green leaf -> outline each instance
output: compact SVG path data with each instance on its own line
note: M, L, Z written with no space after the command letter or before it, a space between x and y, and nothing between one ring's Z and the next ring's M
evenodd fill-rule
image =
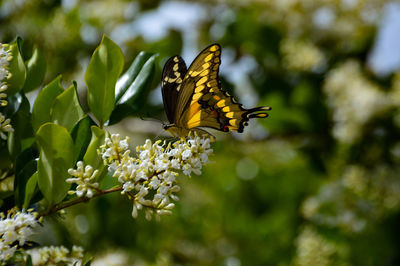
M19 50L17 42L13 42L13 43L9 45L9 50L8 50L10 54L12 59L9 62L8 68L11 75L7 78L6 82L8 88L6 92L8 96L10 96L18 92L23 88L26 78L26 70L24 62Z
M33 106L32 113L32 125L35 133L41 125L47 122L51 121L51 117L50 110L56 97L64 91L60 83L61 75L60 75L50 83L41 90L37 97Z
M4 116L7 117L12 117L18 110L23 100L22 94L21 93L17 93L7 98L7 100L8 104L4 107L0 109Z
M120 89L120 98L118 99L116 107L113 112L110 119L109 124L114 124L118 122L124 118L134 113L139 112L146 103L146 99L150 91L149 88L151 84L154 73L155 65L155 59L157 55L151 55L147 53L140 58L137 63L135 63L136 59L128 70L123 77L126 75L129 77L130 72L134 78L126 78L126 80L133 80L129 86L124 92ZM127 82L122 84L125 86Z
M8 136L7 142L9 153L12 158L17 158L16 157L20 152L22 150L22 146L25 142L22 140L33 137L33 132L30 121L31 121L30 106L29 102L25 95L21 91L20 93L21 99L21 103L18 108L18 110L11 118L11 124L14 130L14 131L9 133Z
M28 254L25 264L25 266L32 266L33 265L31 255Z
M27 74L25 83L23 89L26 93L33 90L40 86L44 78L46 70L46 61L44 56L40 49L36 47L34 50L32 55L30 59L26 62L26 66Z
M65 180L69 177L67 170L73 166L73 155L74 145L71 137L68 132L64 127L51 123L46 123L39 128L36 135L36 140L40 150L40 155L38 163L38 180L39 188L48 202L50 206L59 202L65 197L70 186Z
M71 85L70 87L56 97L53 103L52 109L50 110L51 120L54 123L65 127L69 132L84 116L85 118L85 113L82 108L79 102L76 89L74 85Z
M105 140L106 134L102 129L96 126L92 126L91 129L92 133L92 137L89 145L85 154L83 158L84 163L87 165L87 164L91 165L94 169L98 169L100 166L104 166L103 161L101 157L98 153L97 151L101 145L103 145Z
M107 167L104 165L102 157L98 153L98 149L99 149L102 144L103 146L106 136L106 132L104 131L100 128L96 126L92 126L91 128L92 134L92 138L83 159L85 165L91 165L93 168L98 170L99 172L98 176L96 177L96 181L101 181L103 178L107 173Z
M25 192L25 196L23 206L24 210L25 209L29 208L30 203L32 199L35 194L37 189L38 178L38 174L36 171L28 180L28 181L26 184Z
M86 117L79 121L79 123L75 126L71 132L71 136L74 142L74 163L82 159L89 144L91 140L91 130L90 126L94 124L94 122L90 119L91 118L86 116Z
M14 185L15 197L16 205L20 207L21 208L24 203L26 195L25 196L27 181L28 183L29 178L36 172L37 168L37 162L36 160L32 160L27 162L25 166L19 171L15 174Z
M87 253L86 253L83 258L82 261L81 265L84 266L90 266L93 259L93 256L91 254Z
M143 67L143 65L155 54L151 53L145 52L140 52L139 54L132 63L128 70L119 78L116 84L115 91L116 96L115 98L117 103L120 99L125 93L131 85L136 78Z
M124 63L123 55L121 49L112 41L104 35L101 43L96 49L90 61L85 75L85 79L88 90L88 105L91 111L98 120L101 126L103 126L104 122L108 120L114 107L115 99L115 86L118 78L122 71Z
M28 180L37 170L37 159L39 155L38 151L34 148L28 148L21 153L16 157L15 164L15 173L14 186L15 196L14 194L16 205L21 208L24 202L25 196L25 191Z
M8 148L6 144L2 144L0 141L0 169L5 169L9 168L9 166L14 162L9 154Z
M10 197L14 194L14 191L0 191L0 208L2 205L1 206L2 200L3 200Z

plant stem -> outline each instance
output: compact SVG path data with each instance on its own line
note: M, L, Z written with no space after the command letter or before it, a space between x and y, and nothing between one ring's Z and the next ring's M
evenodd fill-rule
M58 211L69 207L80 203L86 202L93 198L110 193L124 190L122 186L118 186L110 189L104 190L96 189L97 193L95 194L90 198L84 197L80 197L54 206L48 210L39 215L40 216L47 216L57 212ZM150 179L156 175L160 174L164 172L164 170L161 171L155 172L151 174L148 178ZM139 180L135 184L143 182L143 180ZM132 198L135 199L134 195L133 195L129 193Z
M91 198L81 197L80 197L64 203L62 204L53 206L52 208L48 210L41 214L39 215L41 216L45 216L50 215L58 211L66 208L80 203L89 201ZM94 194L92 198L111 193L113 192L122 191L122 186L119 186L117 187L105 190L99 190L98 193Z

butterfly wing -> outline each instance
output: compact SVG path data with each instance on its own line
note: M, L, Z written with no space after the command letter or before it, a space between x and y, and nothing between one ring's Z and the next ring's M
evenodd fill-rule
M184 76L187 70L186 64L183 59L179 56L172 56L166 63L163 70L162 79L162 91L163 101L166 113L170 123L174 123L174 117L178 99L178 93Z
M175 112L175 120L178 127L190 129L200 127L208 127L227 132L231 130L239 132L243 132L244 127L251 118L263 118L269 116L265 111L272 109L268 107L258 107L250 109L243 108L241 104L237 103L227 92L221 89L218 77L218 72L221 61L220 58L221 50L219 44L213 44L205 49L198 55L189 68L185 75L178 94L178 105Z

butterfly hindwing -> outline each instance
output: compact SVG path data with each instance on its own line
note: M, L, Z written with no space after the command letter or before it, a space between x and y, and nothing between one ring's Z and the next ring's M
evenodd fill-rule
M175 110L177 105L178 97L178 93L185 74L187 70L186 64L183 59L179 56L172 56L166 63L163 70L162 79L162 93L164 105L168 119L169 119L170 123L174 123Z

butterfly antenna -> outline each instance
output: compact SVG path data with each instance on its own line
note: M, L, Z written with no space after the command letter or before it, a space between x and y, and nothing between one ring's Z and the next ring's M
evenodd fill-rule
M165 125L165 122L163 120L156 118L151 118L153 117L147 118L145 118L141 116L140 115L140 119L144 121L149 121L162 123L160 124Z

